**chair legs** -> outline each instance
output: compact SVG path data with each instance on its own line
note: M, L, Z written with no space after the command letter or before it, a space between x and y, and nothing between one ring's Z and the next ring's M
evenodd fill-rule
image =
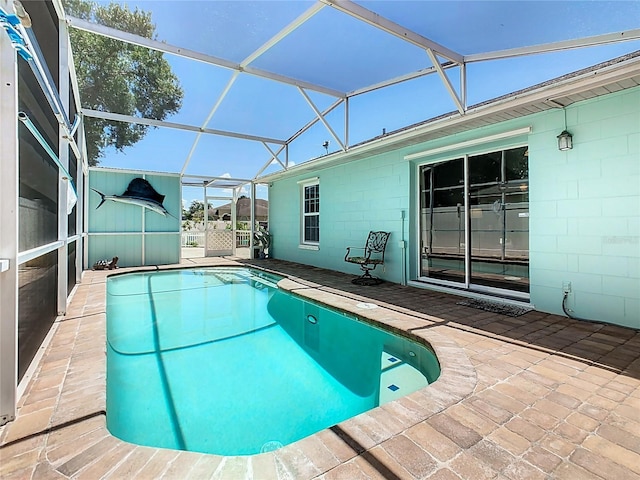
M363 275L352 280L353 284L364 286L370 286L377 285L383 283L381 279L371 276L370 271L371 269L363 267L364 273Z

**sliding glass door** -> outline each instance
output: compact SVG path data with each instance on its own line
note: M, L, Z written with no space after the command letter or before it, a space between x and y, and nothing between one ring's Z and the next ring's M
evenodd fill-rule
M460 158L434 165L421 167L421 242L421 272L422 276L449 282L465 283L465 224L464 199L465 195L464 186L464 159Z
M422 279L448 285L482 291L503 290L525 293L529 292L528 203L528 167L527 148L522 147L453 159L443 162L419 167L420 183L420 274Z

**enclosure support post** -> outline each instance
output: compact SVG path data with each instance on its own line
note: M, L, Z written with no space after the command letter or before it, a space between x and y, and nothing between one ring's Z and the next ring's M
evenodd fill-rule
M256 189L256 185L253 180L251 183L251 190L250 194L251 198L251 210L250 214L251 218L250 239L249 245L250 251L250 258L254 259L254 240L256 219L255 216Z
M0 32L0 146L0 218L0 356L2 360L0 364L0 426L15 419L17 395L17 374L18 292L18 173L19 161L18 116L17 58L8 36L4 32ZM14 10L8 0L0 0L0 6L6 11Z
M346 97L344 102L345 126L345 131L344 135L345 135L344 139L345 149L347 149L348 151L349 145L349 97Z
M207 184L206 180L203 184L203 211L204 233L204 256L207 257L208 255L209 246L208 223L208 207Z
M58 262L57 309L58 315L64 315L66 312L68 292L68 255L68 237L67 186L73 182L72 178L64 179L64 174L59 173L58 178L58 237L63 243L58 250ZM69 86L70 88L68 61L68 39L67 24L63 21L59 21L59 33L58 37L59 51L59 61L58 70L59 74L58 91L63 115L68 119L69 107ZM61 123L58 128L58 158L63 167L68 171L69 163L69 146L70 140L67 136L67 129Z

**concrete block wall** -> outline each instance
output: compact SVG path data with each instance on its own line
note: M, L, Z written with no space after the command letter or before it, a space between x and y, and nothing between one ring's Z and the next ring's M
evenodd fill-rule
M365 161L328 168L316 173L297 176L273 183L269 190L270 212L270 229L274 237L274 254L276 258L288 260L358 275L361 273L358 266L344 262L347 246L363 247L369 231L374 230L391 231L391 236L387 247L384 267L376 268L375 275L393 282L401 282L401 253L397 242L408 235L408 220L403 221L401 215L403 210L408 219L409 197L409 166L397 152L369 158ZM300 248L300 230L301 206L299 181L319 176L320 194L320 243L319 250Z
M564 110L556 109L368 158L276 180L270 188L270 228L274 236L274 253L276 258L357 274L357 268L343 261L346 246L363 244L368 231L372 229L392 231L385 271L379 273L382 278L395 282L401 282L401 251L397 246L402 234L409 243L406 264L409 280L417 278L417 240L418 197L415 186L419 162L408 162L403 158L407 154L530 126L532 132L524 139L529 147L530 231L530 302L540 311L562 314L563 284L571 283L566 305L574 317L640 328L640 87L573 104ZM300 181L313 177L320 177L321 233L319 250L300 249ZM507 148L515 139L480 145L467 151L449 152L443 156L420 161L436 162L482 150ZM556 137L565 127L565 113L567 129L573 134L574 149L564 152L558 150ZM406 222L401 221L401 210L407 211Z
M562 314L563 284L572 283L566 304L572 315L580 318L605 321L640 329L640 89L635 88L575 104L566 109L567 128L573 135L574 149L563 152L558 151L552 137L564 129L564 111L558 110L541 115L530 138L530 179L531 301L539 310Z

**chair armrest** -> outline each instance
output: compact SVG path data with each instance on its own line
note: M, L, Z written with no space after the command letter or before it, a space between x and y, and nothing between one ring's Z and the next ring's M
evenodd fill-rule
M357 250L365 250L365 248L363 247L347 247L346 253L345 256L345 262L349 256L350 253L352 249Z

